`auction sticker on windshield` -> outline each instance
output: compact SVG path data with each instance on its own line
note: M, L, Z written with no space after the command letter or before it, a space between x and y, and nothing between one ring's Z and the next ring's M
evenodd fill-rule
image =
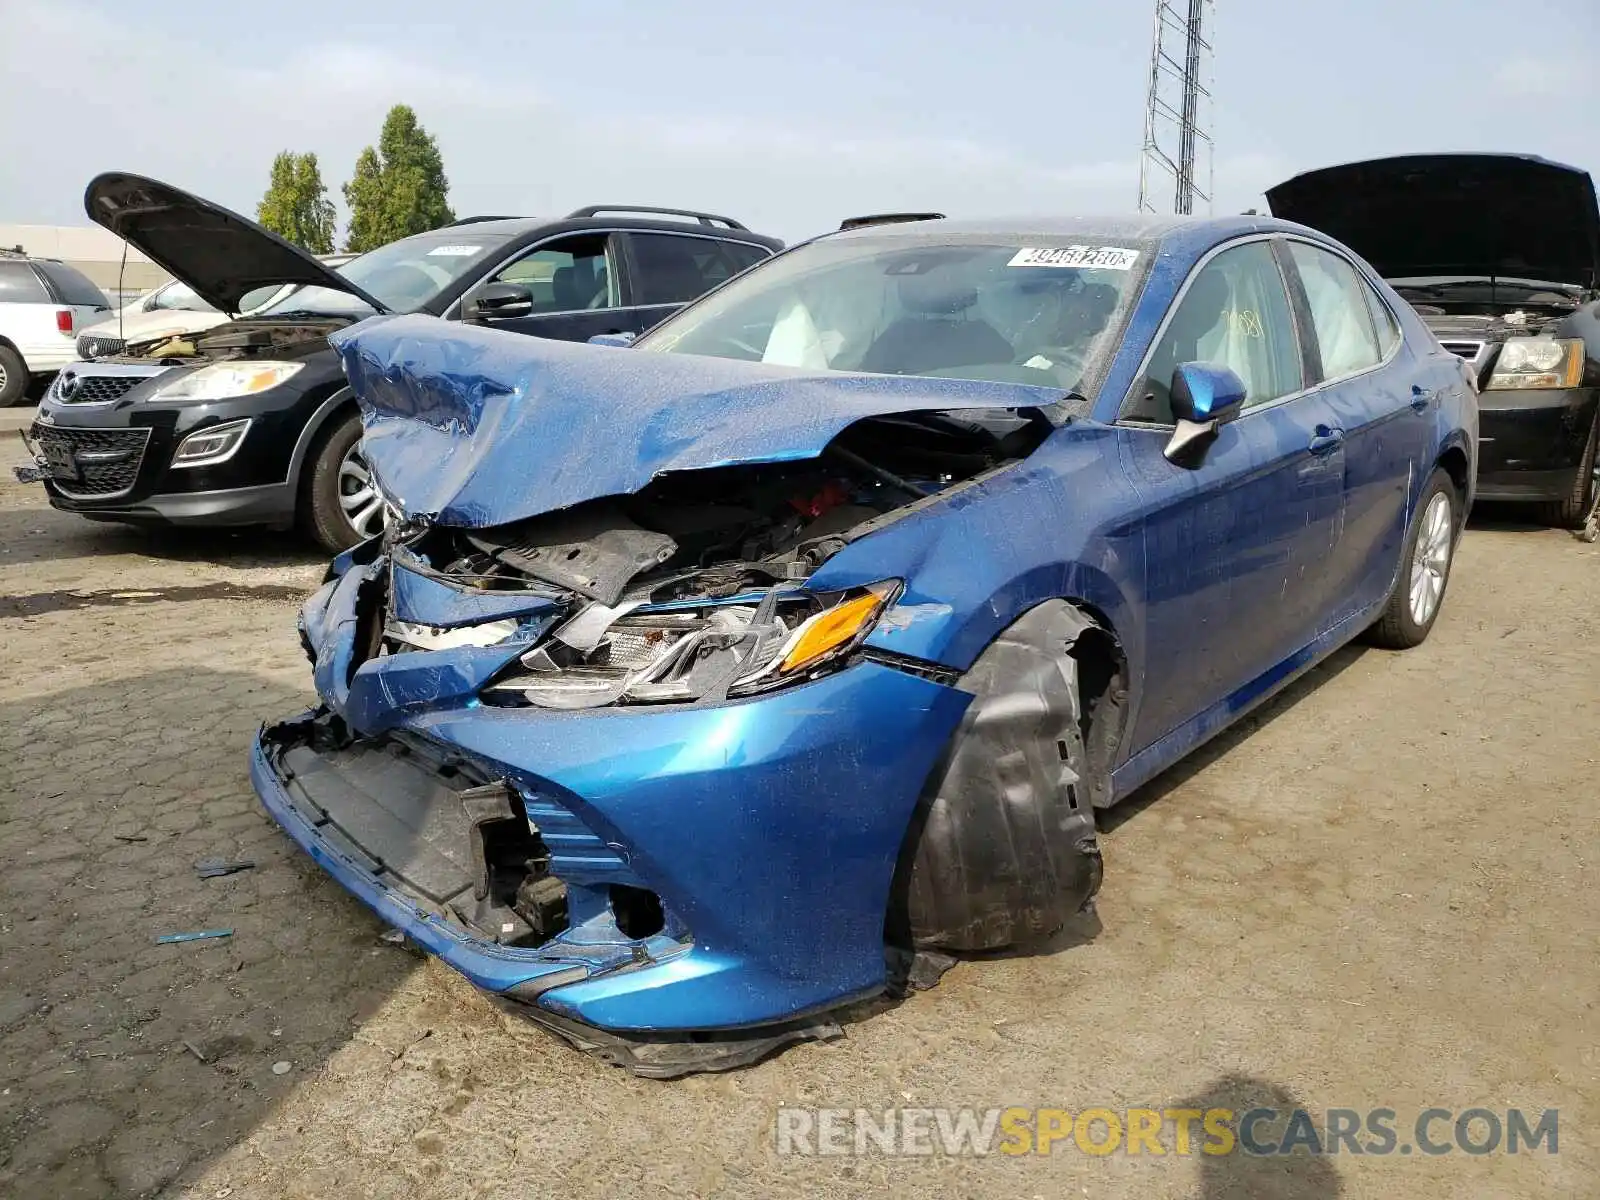
M1134 267L1139 257L1139 250L1118 247L1077 245L1057 248L1022 248L1007 264L1013 267L1050 267L1128 271Z
M428 251L428 256L439 256L462 257L477 255L483 247L476 245L463 245L451 244L436 247Z

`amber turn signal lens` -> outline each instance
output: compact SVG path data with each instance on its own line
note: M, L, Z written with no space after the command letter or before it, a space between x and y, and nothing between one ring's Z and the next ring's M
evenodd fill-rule
M780 670L786 672L802 668L822 658L840 646L849 643L874 618L889 593L875 589L842 603L812 619L805 627L800 637L784 657Z

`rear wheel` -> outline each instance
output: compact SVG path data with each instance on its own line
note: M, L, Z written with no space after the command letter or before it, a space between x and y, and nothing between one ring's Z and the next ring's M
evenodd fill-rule
M1453 481L1443 469L1436 469L1425 487L1406 538L1399 577L1384 612L1369 634L1372 643L1390 649L1412 648L1426 639L1441 607L1448 580L1459 528L1458 499Z
M1542 523L1560 528L1573 529L1581 528L1594 502L1595 490L1600 484L1596 477L1597 443L1600 439L1600 414L1592 424L1576 477L1567 495L1560 500L1542 503L1536 509Z
M25 362L17 351L8 346L0 345L0 408L20 403L25 398L30 378Z
M335 419L331 428L321 439L310 466L303 494L301 520L306 532L325 548L339 552L382 532L385 507L360 449L362 428L358 412L352 411Z

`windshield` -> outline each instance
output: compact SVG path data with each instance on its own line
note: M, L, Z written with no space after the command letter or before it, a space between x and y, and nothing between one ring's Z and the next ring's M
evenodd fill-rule
M823 239L774 258L663 323L635 344L640 350L731 358L805 368L1026 383L1082 393L1099 376L1150 256L1147 245L1022 245L1020 241L946 242L888 238Z
M402 239L359 256L335 268L337 272L379 300L393 313L410 313L426 307L450 285L477 268L507 240L503 235L486 235L469 230L449 229ZM310 286L301 288L256 315L267 316L298 314L359 317L371 314L371 307L355 296L328 288Z

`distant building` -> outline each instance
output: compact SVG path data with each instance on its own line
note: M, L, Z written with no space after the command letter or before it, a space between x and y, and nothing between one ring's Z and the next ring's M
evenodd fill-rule
M0 248L12 249L19 246L33 256L59 259L75 267L99 286L114 303L120 303L167 281L169 274L112 233L97 226L84 227L0 224Z

